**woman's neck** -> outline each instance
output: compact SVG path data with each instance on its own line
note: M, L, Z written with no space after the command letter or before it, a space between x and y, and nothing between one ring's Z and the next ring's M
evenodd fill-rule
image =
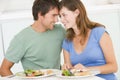
M73 27L73 29L75 33L75 35L79 35L80 33L80 31L77 27L77 25Z

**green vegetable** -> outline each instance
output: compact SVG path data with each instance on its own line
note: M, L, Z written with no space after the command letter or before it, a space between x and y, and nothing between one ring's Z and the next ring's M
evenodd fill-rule
M26 72L25 73L27 74L31 74L36 71L29 69L24 71Z
M73 74L68 70L62 70L62 75L65 76L73 76Z

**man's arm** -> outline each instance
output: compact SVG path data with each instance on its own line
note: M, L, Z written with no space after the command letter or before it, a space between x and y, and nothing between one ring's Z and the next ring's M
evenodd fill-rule
M14 64L15 63L11 62L4 58L3 62L0 68L0 75L3 76L8 76L13 74L10 69L11 69L11 68Z

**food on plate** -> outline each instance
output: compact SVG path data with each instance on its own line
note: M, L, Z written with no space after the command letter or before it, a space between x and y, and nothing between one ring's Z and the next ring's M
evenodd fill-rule
M25 70L24 73L25 73L27 77L31 77L40 76L44 75L44 72L43 72L39 70L35 70L27 69L29 70Z
M56 75L54 74L58 71L57 70L51 69L43 69L37 70L30 69L23 71L19 72L18 71L15 75L22 78L36 78L45 77L53 75Z
M89 72L91 71L85 70L83 71L79 70L72 69L68 70L62 70L62 76L84 76L92 74Z
M47 69L46 74L50 74L53 73L53 70L48 70Z
M74 75L75 76L83 76L90 75L90 72L88 71L83 71L79 72L75 72Z

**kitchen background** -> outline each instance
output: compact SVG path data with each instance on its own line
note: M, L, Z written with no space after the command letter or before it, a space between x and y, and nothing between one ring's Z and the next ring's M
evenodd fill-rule
M19 31L33 23L32 13L31 10L32 4L34 0L0 0L0 66L4 56L4 55L8 47L11 40ZM115 53L117 60L119 68L120 68L120 5L120 0L82 0L85 5L86 9L90 19L94 21L100 22L101 23L105 25L108 32L109 32L113 42L114 50L115 48ZM13 72L15 73L19 71L23 70L21 64L22 63L18 63L17 65L16 63L12 69ZM118 78L118 80L120 80L120 69L119 69L117 73L116 74ZM61 64L63 64L63 56L61 52ZM14 55L13 57L15 57Z

